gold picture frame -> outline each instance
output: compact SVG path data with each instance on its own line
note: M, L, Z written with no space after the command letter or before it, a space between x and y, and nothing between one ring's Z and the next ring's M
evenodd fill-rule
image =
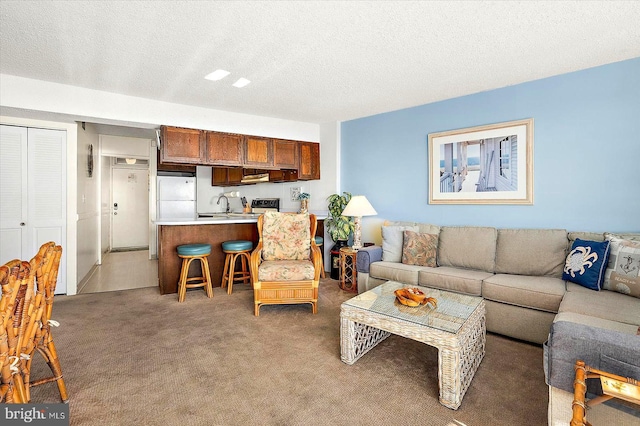
M429 204L510 204L533 205L533 118L520 120L429 134L428 138L429 178Z

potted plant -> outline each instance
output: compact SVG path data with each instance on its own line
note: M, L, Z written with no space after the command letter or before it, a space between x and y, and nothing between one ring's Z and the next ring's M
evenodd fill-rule
M339 254L340 248L347 246L347 242L355 227L352 217L342 216L342 212L352 197L351 193L343 192L343 195L335 194L330 195L327 199L328 203L329 217L324 221L327 227L327 231L335 244L331 249L331 279L339 279Z

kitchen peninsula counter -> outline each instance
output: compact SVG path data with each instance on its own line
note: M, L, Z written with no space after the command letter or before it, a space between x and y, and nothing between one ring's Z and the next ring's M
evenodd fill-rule
M190 220L158 220L154 222L158 227L158 275L160 294L176 293L181 267L181 260L177 254L177 246L185 244L193 244L202 243L211 244L211 253L208 258L213 287L220 286L225 258L221 245L224 241L237 240L247 240L253 242L254 248L258 241L257 222L258 215L230 215L217 217L206 217ZM324 220L328 215L324 214L316 214L318 221L318 227L316 235L324 236ZM192 276L199 272L199 262L193 262L191 268L198 268L198 272L194 269L191 274Z

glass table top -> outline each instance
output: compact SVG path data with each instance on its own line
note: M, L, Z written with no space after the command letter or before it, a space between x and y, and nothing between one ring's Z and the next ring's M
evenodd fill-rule
M435 289L389 281L383 284L344 302L343 305L363 309L371 312L453 333L457 333L460 328L482 302L482 298ZM420 288L428 297L433 297L437 299L437 307L435 308L430 304L413 307L406 306L397 301L394 292L398 288Z

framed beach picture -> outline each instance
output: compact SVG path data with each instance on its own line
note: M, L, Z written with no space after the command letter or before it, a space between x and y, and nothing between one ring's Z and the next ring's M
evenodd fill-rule
M428 134L429 173L429 204L533 204L533 119L520 120L436 133Z

